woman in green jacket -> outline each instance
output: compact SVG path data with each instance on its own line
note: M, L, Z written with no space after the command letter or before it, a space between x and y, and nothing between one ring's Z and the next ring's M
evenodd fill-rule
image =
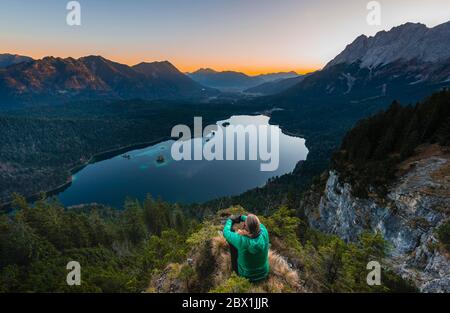
M269 236L267 230L263 224L261 224L257 216L250 213L248 216L233 216L226 221L223 233L225 238L230 245L232 260L233 270L237 271L238 275L246 278L253 282L260 281L268 277L269 271L269 263L268 259L269 243ZM237 233L233 231L232 227L234 223L240 223L242 220L244 223L244 230Z

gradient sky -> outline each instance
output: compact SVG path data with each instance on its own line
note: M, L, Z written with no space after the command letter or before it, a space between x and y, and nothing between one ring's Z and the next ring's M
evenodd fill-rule
M157 0L80 0L82 8L82 27L69 27L66 23L66 0L0 0L0 53L15 53L40 58L47 55L78 57L93 54L131 65L144 61L168 60L183 71L192 71L202 67L209 67L219 70L237 70L252 74L267 72L291 70L305 72L321 68L360 34L372 35L381 30L386 30L408 21L421 22L430 27L450 20L450 0L381 0L382 12L382 26L369 26L366 22L368 0Z

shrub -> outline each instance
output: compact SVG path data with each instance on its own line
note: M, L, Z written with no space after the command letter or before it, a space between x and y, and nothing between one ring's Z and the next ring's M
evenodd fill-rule
M223 283L212 290L209 292L214 293L247 293L251 291L252 287L252 286L251 282L246 279L242 277L237 276L234 272L232 276Z
M450 220L447 221L439 227L437 231L438 237L440 241L443 245L446 250L450 252Z

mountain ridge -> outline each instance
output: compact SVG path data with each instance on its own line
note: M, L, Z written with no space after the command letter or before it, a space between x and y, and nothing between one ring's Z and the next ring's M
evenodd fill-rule
M363 35L358 37L339 54L325 66L325 69L337 64L344 63L350 64L361 60L361 67L371 68L384 65L399 60L410 61L416 59L423 62L429 62L433 63L447 61L450 57L450 21L430 28L420 23L407 23L394 27L388 31L380 31L374 36L370 37Z
M170 99L196 97L206 97L216 92L195 82L177 69L169 61L146 63L141 63L134 66L130 66L109 60L101 56L90 55L76 59L71 57L63 58L49 56L39 60L16 64L0 70L0 94L5 102L28 102L68 100L77 99L93 99L101 97L125 99L140 98L148 100L161 99Z
M5 54L0 54L0 69L3 68L5 68L12 65L24 62L29 62L34 60L31 57L19 55L17 54L3 53Z
M282 92L294 86L304 80L308 74L295 77L282 79L278 79L274 81L269 81L248 89L244 90L245 93L260 95L274 95Z
M327 102L338 103L347 108L352 106L363 112L368 106L376 106L381 109L386 108L394 99L406 103L415 102L440 89L450 86L450 21L432 28L428 28L422 24L409 23L395 27L388 31L381 31L371 38L364 35L359 36L321 70L314 72L299 83L276 95L272 100L283 102L290 106L299 105L306 107L312 102L326 103Z
M299 75L294 71L286 72L282 72L262 74L251 76L241 72L233 71L216 71L210 68L202 68L194 72L188 74L192 79L203 85L213 88L217 88L223 91L236 91L241 92L245 90L268 82L272 82L281 79L286 79L296 77Z

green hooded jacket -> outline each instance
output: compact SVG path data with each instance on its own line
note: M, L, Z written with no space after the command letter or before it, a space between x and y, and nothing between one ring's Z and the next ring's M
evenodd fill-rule
M269 263L268 259L269 243L269 236L267 230L263 224L260 224L260 232L259 236L255 238L251 238L237 234L238 233L232 231L232 227L233 223L231 219L227 219L223 232L225 239L238 250L238 269L239 275L248 279L253 282L265 279L269 273ZM241 220L244 222L247 217L242 215Z

